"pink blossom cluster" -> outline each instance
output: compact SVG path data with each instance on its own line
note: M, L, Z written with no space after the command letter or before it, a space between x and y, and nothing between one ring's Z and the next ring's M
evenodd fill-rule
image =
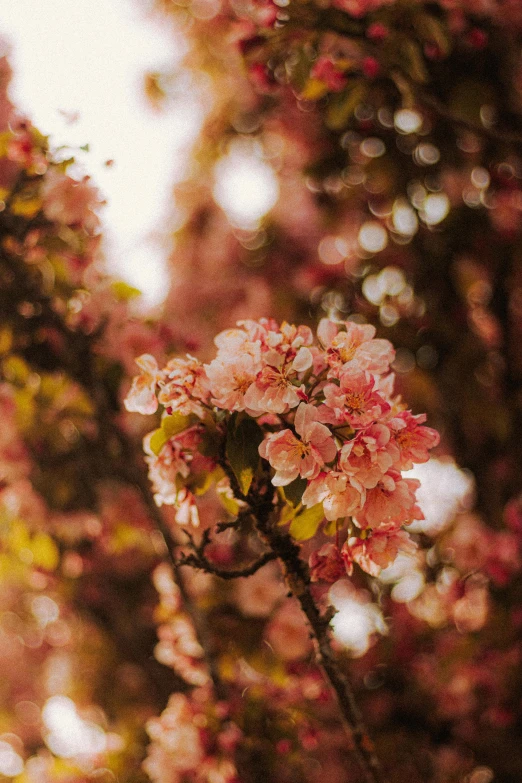
M207 689L200 688L187 695L175 692L170 698L167 707L159 718L150 718L146 727L151 740L143 767L153 783L203 783L210 780L216 783L240 783L232 758L234 750L241 738L241 731L233 722L226 720L227 706L221 703L214 704Z
M218 459L200 454L210 425L223 438L228 414L242 414L255 418L264 435L258 452L271 468L271 482L276 488L301 487L302 498L297 508L321 508L327 523L324 532L335 533L347 526L348 536L342 547L327 545L311 556L312 579L337 579L344 570L351 574L354 562L374 577L394 560L399 551L411 552L415 545L403 527L424 517L414 497L420 482L403 476L403 472L429 459L428 451L439 443L438 432L424 425L425 415L413 415L393 393L394 376L390 369L395 353L390 341L376 338L374 326L353 321L338 322L325 318L319 324L316 342L310 328L267 320L243 321L216 336L217 356L206 365L191 357L172 360L161 370L152 356L144 355L137 360L142 372L135 380L126 399L127 410L153 414L161 403L165 408L164 420L173 415L185 417L183 429L165 441L157 452L153 447L155 432L146 437L147 459L158 502L177 506L177 522L197 524L197 499L191 488L194 478L216 470Z
M165 562L156 567L153 574L154 584L160 596L160 602L156 610L156 619L159 624L158 631L159 641L154 652L157 660L175 671L190 685L201 686L208 684L209 676L203 661L203 651L195 635L195 631L189 619L182 609L182 604L178 586L174 581L171 570Z

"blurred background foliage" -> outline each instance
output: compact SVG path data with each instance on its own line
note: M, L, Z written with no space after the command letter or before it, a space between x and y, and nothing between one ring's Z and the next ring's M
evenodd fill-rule
M293 0L159 0L139 7L189 43L182 67L144 74L143 89L158 113L174 110L187 91L204 107L205 120L186 163L185 177L172 191L171 254L162 310L137 315L135 289L108 277L100 248L100 196L89 180L74 176L74 151L58 154L8 99L9 64L1 60L0 135L0 482L0 662L0 774L19 783L96 780L235 781L223 758L234 753L241 782L266 780L341 783L360 780L336 720L335 707L314 666L306 628L286 597L277 568L270 564L252 578L229 584L184 567L175 586L161 564L166 550L161 530L177 542L183 539L173 516L155 511L141 457L142 422L121 408L137 355L147 351L161 360L175 351L209 357L215 333L240 319L264 316L311 324L324 314L372 323L398 348L394 368L400 393L443 434L438 457L418 471L426 521L415 528L421 551L384 574L377 588L360 574L331 588L339 655L348 662L360 701L391 781L513 783L521 779L522 531L522 110L521 4L502 0L336 0L330 3ZM183 721L163 712L161 727L144 732L145 722L163 711L171 693L187 693L207 682L194 625L225 685L217 698L243 734L240 742L225 743L213 706L198 707L196 725L206 732L197 773L175 761L181 749L162 734ZM212 554L216 562L233 567L255 552L255 541L230 529ZM199 509L206 527L224 515L217 501Z

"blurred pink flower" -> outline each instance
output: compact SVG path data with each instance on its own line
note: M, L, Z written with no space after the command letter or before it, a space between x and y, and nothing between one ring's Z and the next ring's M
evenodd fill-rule
M353 562L357 563L363 571L375 577L379 575L381 571L394 561L399 551L409 554L413 554L417 548L407 532L402 530L381 528L372 531L370 535L365 539L354 537L349 538L342 548L342 555L346 564L346 571L350 576L353 571Z
M156 397L156 387L160 374L156 360L151 354L145 354L136 359L136 364L144 371L133 379L131 388L124 401L126 409L130 412L136 412L147 415L155 413L158 407L158 401Z

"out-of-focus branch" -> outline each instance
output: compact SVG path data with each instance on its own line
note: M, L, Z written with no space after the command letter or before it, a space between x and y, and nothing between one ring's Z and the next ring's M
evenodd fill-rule
M136 466L131 463L124 471L127 480L138 489L149 514L150 519L154 523L162 538L165 546L165 556L171 565L173 570L176 583L179 589L184 609L192 621L197 639L204 653L204 657L217 697L221 699L226 698L224 686L218 672L216 657L212 652L212 647L205 619L188 591L180 568L183 564L179 562L174 553L179 544L174 538L153 498L146 475ZM119 435L122 440L124 435L119 431Z
M416 81L395 63L391 64L384 59L381 49L367 38L364 25L358 20L351 19L346 13L332 8L321 10L316 9L305 11L303 6L299 6L299 16L292 18L281 28L281 35L285 35L285 30L295 31L300 28L325 32L329 31L346 38L359 41L363 39L365 49L379 64L383 76L388 75L402 93L400 82L405 85L409 94L420 104L434 111L438 116L454 126L473 133L483 138L514 146L522 146L522 132L487 126L469 119L450 108L430 90Z

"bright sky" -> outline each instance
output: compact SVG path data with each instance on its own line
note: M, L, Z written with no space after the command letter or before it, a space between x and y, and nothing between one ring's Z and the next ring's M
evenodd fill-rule
M148 107L143 95L143 74L149 70L161 69L178 61L181 53L168 32L140 15L135 0L45 0L0 0L0 35L10 42L14 81L11 90L12 99L43 133L50 134L52 145L90 146L90 153L78 155L108 202L103 214L107 258L113 273L141 289L149 306L160 302L166 292L165 246L161 243L164 220L173 211L169 196L174 179L181 177L183 157L179 153L198 131L200 116L196 104L187 98L168 113L160 115ZM79 113L78 121L71 124L62 113ZM112 158L116 162L110 168L103 164Z

